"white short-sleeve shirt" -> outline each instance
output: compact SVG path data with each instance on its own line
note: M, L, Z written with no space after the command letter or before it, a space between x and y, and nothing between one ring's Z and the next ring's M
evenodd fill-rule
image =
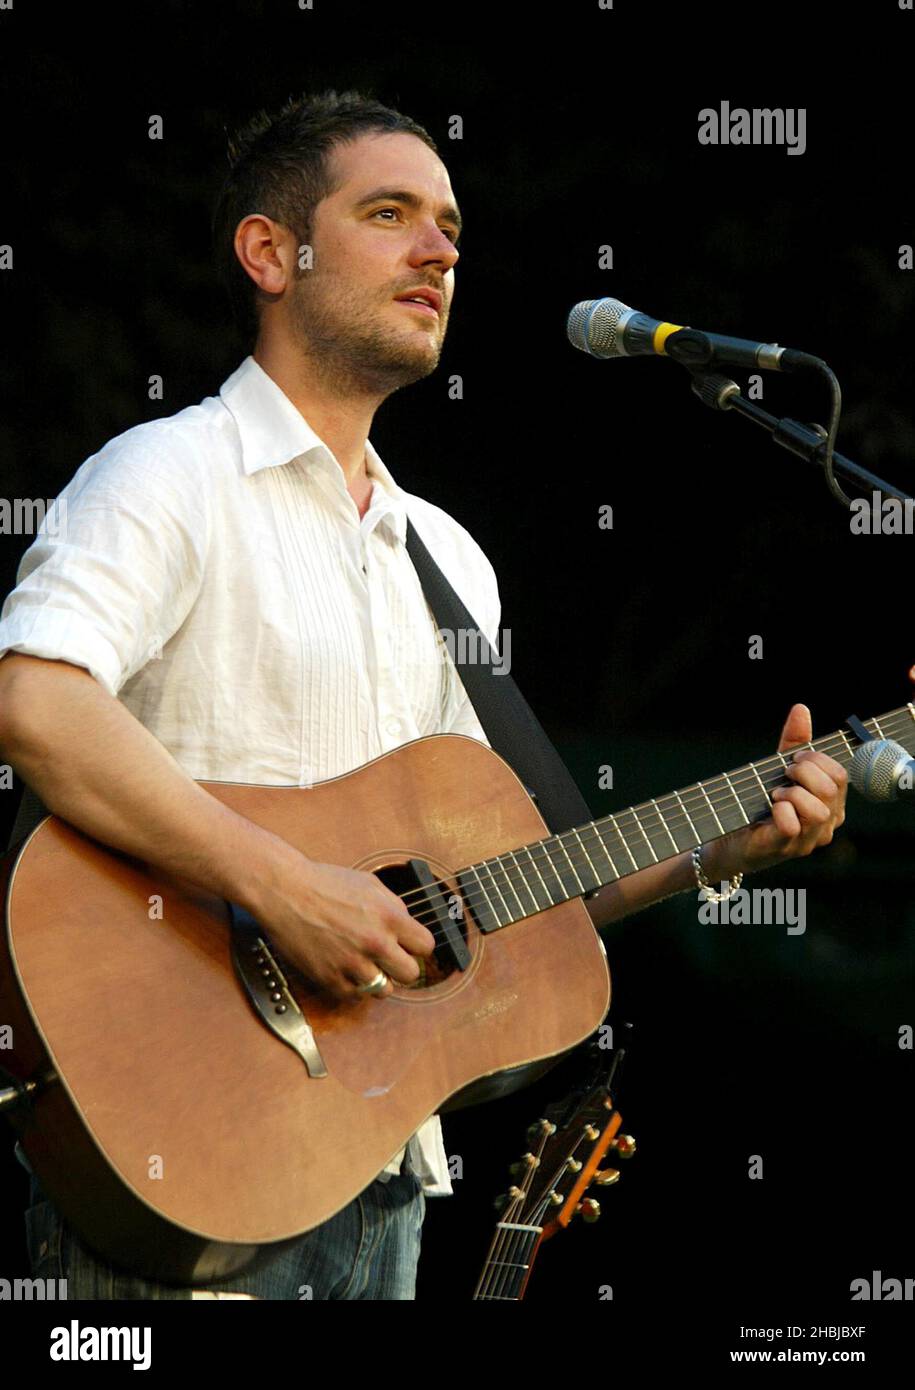
M361 520L338 461L271 377L249 355L214 395L169 417L136 425L87 458L59 496L19 565L16 585L0 611L0 655L11 650L83 666L163 744L194 779L302 786L341 775L412 739L438 732L461 732L488 743L438 631L405 545L407 516L491 643L495 646L501 605L494 568L469 533L442 509L398 486L370 442L366 443L367 470L374 483L369 509ZM438 1115L434 1115L409 1140L411 1160L429 1196L452 1192ZM383 1172L398 1173L403 1150Z

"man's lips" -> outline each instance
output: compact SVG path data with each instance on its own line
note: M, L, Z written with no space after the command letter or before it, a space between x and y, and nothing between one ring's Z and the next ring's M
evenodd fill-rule
M405 307L436 318L439 317L438 312L428 304L418 302L409 300L397 300L395 302Z

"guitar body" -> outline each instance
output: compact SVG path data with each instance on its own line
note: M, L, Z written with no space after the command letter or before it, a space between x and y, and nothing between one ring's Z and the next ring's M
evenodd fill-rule
M467 969L431 969L417 987L397 987L391 997L340 1004L323 995L283 962L290 988L312 1029L328 1075L313 1078L299 1055L271 1032L250 1004L232 961L229 904L186 883L103 846L52 815L5 859L6 930L0 941L0 1021L13 1024L13 1049L0 1054L3 1067L20 1083L54 1074L11 1118L40 1183L83 1239L106 1258L146 1277L189 1284L224 1278L334 1215L368 1185L428 1115L517 1088L595 1030L608 1009L610 988L604 949L581 900L576 897L485 935L466 914ZM458 735L434 735L411 742L346 775L304 789L201 781L203 788L235 811L292 843L311 859L375 871L419 857L456 890L455 871L550 834L510 765L481 742Z

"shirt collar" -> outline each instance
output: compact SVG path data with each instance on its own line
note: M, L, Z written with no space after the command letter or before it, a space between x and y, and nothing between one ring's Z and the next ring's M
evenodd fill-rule
M341 470L331 450L315 432L285 393L250 354L221 386L219 395L235 421L239 433L244 473L249 476L263 468L280 466L299 459L308 465L322 458L332 461L341 486L345 487ZM401 542L405 544L407 517L405 495L384 464L371 442L366 439L366 471L376 484L369 509L378 513L378 521L386 521Z

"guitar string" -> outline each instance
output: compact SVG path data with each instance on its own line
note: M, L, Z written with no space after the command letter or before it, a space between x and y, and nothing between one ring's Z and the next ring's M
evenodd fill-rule
M520 1246L522 1232L503 1230L499 1231L491 1246L487 1261L487 1268L478 1285L477 1294L482 1295L484 1280L488 1291L501 1279L503 1288L509 1277L505 1260L501 1261L498 1272L491 1267L496 1256L514 1252L510 1250L514 1238ZM526 1172L519 1186L521 1195L511 1200L500 1216L500 1221L513 1220L523 1214L525 1198L529 1196L535 1175L539 1170L539 1163ZM539 1147L536 1156L540 1161L551 1134L543 1130L539 1137ZM538 1212L536 1206L531 1213L532 1221L528 1224L543 1224L536 1221ZM539 1214L541 1218L547 1206L543 1197L538 1205L542 1208ZM490 1293L489 1297L502 1297L501 1293ZM524 1232L524 1238L534 1233Z
M583 885L579 877L579 887L563 898L542 905L529 885L529 881L520 862L507 863L497 856L493 860L482 861L467 868L473 870L478 880L476 888L465 888L461 893L469 907L484 905L493 911L498 920L499 915L494 906L494 894L501 899L511 921L515 921L538 914L557 904L582 896L596 885ZM581 832L593 834L597 841L591 845L593 852L605 854L614 871L615 879L606 880L611 883L655 862L664 862L684 851L677 844L673 835L669 835L670 843L675 846L675 853L667 853L660 858L653 854L652 860L644 865L639 864L626 846L625 838L620 833L620 839L632 863L632 868L620 874L597 827L598 822L581 828ZM646 844L652 847L645 830L655 830L659 825L667 836L669 827L678 830L690 823L690 840L695 840L694 828L687 813L679 819L669 816L665 818L653 812L653 819L646 813L643 819L633 816L632 824L636 825ZM560 846L567 864L560 863L560 867L565 873L569 867L578 879L575 866L584 868L586 864L593 873L593 863L588 854L586 845L573 846L571 855L561 835L550 838ZM552 854L545 846L545 841L528 847L524 846L511 854L525 853L539 873L538 862L533 851L538 851L541 856L540 862L565 886ZM524 910L518 917L513 916L515 909L508 905L510 896L514 896L519 906L523 906L521 897L517 890L522 885L534 904L533 911ZM424 925L438 920L434 907L427 912L412 913L414 919ZM403 900L422 897L427 889L421 887L400 895ZM438 880L427 886L447 888L447 881ZM488 885L482 882L478 870L488 874L490 881ZM723 837L728 831L720 830L717 834L707 837L712 840ZM436 940L445 939L446 933L432 932ZM562 833L580 838L579 833L574 830ZM700 814L708 816L708 805ZM503 877L501 885L497 876L500 872ZM627 812L620 812L617 819L624 816ZM619 834L619 828L615 824L614 829ZM619 853L619 847L614 846L615 852ZM641 851L641 846L637 844L636 848Z
M642 803L632 808L626 808L618 812L546 838L550 840L561 841L566 836L574 836L582 832L599 833L596 828L607 822L614 822L608 829L617 830L626 815L631 820L625 829L630 830L634 827L663 828L666 824L678 829L689 821L687 812L691 809L695 811L698 817L714 813L714 801L701 789L712 789L712 797L719 798L719 792L741 791L747 786L760 791L760 781L753 775L736 780L738 769L732 774L723 774L694 785L700 788L700 792L687 801L681 792L663 795L655 800L668 801L675 796L678 804L668 816L660 815L656 804ZM534 842L529 846L522 846L514 852L535 850L544 845L545 840ZM785 772L785 763L780 761L770 769L763 771L766 777L772 772ZM409 891L402 895L405 901L412 896L421 896L424 890L420 887ZM733 809L732 803L719 799L716 803L721 810ZM479 861L479 866L484 867L499 860L499 855L489 860ZM791 785L780 778L772 784L772 791L779 785ZM746 766L761 769L765 766L760 762ZM584 865L586 857L579 854L578 863ZM715 782L724 783L721 789L714 787ZM804 744L803 748L811 748L811 744ZM691 788L685 788L682 792L690 792ZM825 747L814 750L825 752ZM677 818L676 812L684 812ZM801 750L792 748L791 753ZM838 752L841 745L837 745Z
M498 1232L489 1252L486 1269L481 1277L475 1298L503 1299L512 1296L505 1292L509 1280L522 1274L522 1282L530 1268L529 1263L525 1272L520 1268L521 1262L509 1260L505 1257L523 1253L531 1254L535 1244L530 1239L536 1232L502 1231ZM517 1198L500 1215L500 1220L512 1220L523 1214L523 1198ZM531 1225L536 1221L537 1212L535 1208L531 1214ZM531 1244L531 1250L524 1252L525 1243Z
M491 1288L494 1272L491 1267L497 1256L505 1253L505 1246L511 1242L505 1238L522 1234L497 1229L487 1254L485 1267L474 1294L475 1299L484 1296L484 1287ZM521 1195L509 1201L506 1206L499 1214L499 1221L513 1221L522 1213L526 1193L522 1184ZM532 1179L534 1168L525 1175L525 1181ZM543 1134L541 1142L541 1153L547 1136Z
M543 1225L545 1215L550 1206L549 1192L555 1188L570 1160L575 1158L576 1153L587 1138L584 1129L584 1122L576 1115L576 1120L582 1125L582 1129L576 1142L570 1153L556 1168L546 1191L531 1213L531 1224ZM594 1116L586 1122L594 1125ZM525 1278L530 1274L530 1268L529 1264ZM601 1126L599 1122L596 1126L600 1131ZM553 1136L544 1136L546 1140ZM513 1236L521 1233L513 1232ZM538 1170L532 1169L532 1174Z
M544 1194L529 1214L529 1224L542 1226L544 1217L550 1205L548 1194L559 1180L570 1159L574 1158L585 1137L582 1131L569 1156L558 1165ZM514 1237L519 1247L534 1233L522 1232L504 1230L500 1233L503 1239L499 1244L494 1241L495 1251L492 1247L487 1262L492 1264L495 1252L502 1255L516 1252L509 1249ZM501 1288L499 1292L488 1294L493 1298L502 1298L506 1295L502 1291L510 1279L518 1277L516 1272L508 1273L507 1262L503 1260L498 1272L491 1270L487 1287L491 1289L501 1278ZM520 1212L515 1210L514 1217L523 1213L524 1199L531 1194L522 1187L522 1195L514 1200L506 1212L513 1207L520 1208ZM540 1170L539 1166L530 1168L524 1179L532 1185L534 1176ZM537 1156L541 1158L548 1139L553 1136L544 1133L541 1139L540 1151ZM499 1216L501 1220L512 1219L503 1213ZM528 1276L530 1269L529 1264L521 1282ZM533 1243L529 1255L536 1247L536 1243Z
M477 889L464 890L462 895L470 907L483 904L491 908L490 891L493 887L508 905L495 874L503 873L508 890L517 898L520 906L521 900L516 890L518 884L528 885L521 863L510 864L501 862L501 857L497 856L493 860L479 861L477 865L466 866L469 869L486 871L492 881L488 889L480 882ZM640 834L647 830L653 831L660 827L666 835L669 828L677 830L690 823L688 803L682 802L686 813L678 818L673 815L663 816L651 807L651 803L644 803L644 815L641 817L634 813L640 808L630 808L605 819L615 822L611 828L618 832L625 846L625 841L619 829L623 817L628 815L631 819L631 823L625 827L629 831L634 826L638 828ZM598 843L592 846L595 852L604 852L618 878L624 877L642 867L650 867L637 865L620 876L608 849L601 836L598 827L603 823L603 819L547 839L557 842L572 869L590 862L586 846L572 846L572 854L562 842L564 836L575 835L578 839L580 833L589 833L597 838ZM528 846L521 846L515 853L526 853L536 869L538 866L535 853L541 853L541 863L562 882L551 852L545 847L547 842L540 841ZM397 895L407 904L409 900L422 898L430 888L448 888L447 880L440 879L434 881L427 886L411 889L404 893ZM708 815L712 806L711 799L703 796L695 798L691 804L694 810L698 806L703 808L701 812L697 810L697 819ZM434 908L427 913L414 914L414 919L422 924L438 919ZM743 782L730 780L730 786L737 790L746 784L753 785L756 777L746 777ZM527 891L536 904L534 912L525 915L533 915L548 909L539 905L533 891L528 887ZM831 735L820 741L820 746L816 751L826 751L823 745L828 745L837 736ZM704 784L695 784L701 787L705 785L711 786L713 781L729 781L724 775L720 775ZM581 892L573 892L568 898L581 896L590 889L582 887ZM785 770L784 764L780 759L771 770ZM888 724L891 716L884 716L878 721L882 724ZM844 746L844 741L840 735L836 747L841 750ZM750 767L763 768L764 763L749 764ZM676 841L672 834L669 841L676 846ZM726 831L711 838L722 838ZM667 854L666 858L674 858L675 854ZM645 834L645 839L650 847L651 842ZM433 935L439 940L439 934L433 931ZM440 938L445 940L445 933L441 932ZM907 727L908 721L903 718L903 724ZM724 804L719 802L720 809L724 810ZM792 753L800 750L796 748L788 751ZM809 743L802 746L806 748L813 746ZM684 852L677 847L676 854ZM678 793L678 802L683 800ZM557 904L550 903L546 906L552 906ZM619 847L614 847L618 854ZM786 785L783 781L778 785ZM512 878L512 870L516 871ZM898 715L902 712L893 712ZM559 864L564 869L565 865Z
M489 1299L506 1297L499 1287L499 1279L505 1280L505 1256L516 1253L512 1248L512 1241L503 1237L515 1237L519 1246L524 1244L520 1237L528 1238L533 1233L523 1232L507 1232L503 1230L496 1233L487 1256L485 1267L474 1295L474 1299ZM499 1215L499 1221L514 1220L523 1213L523 1197L514 1199ZM497 1264L501 1267L497 1270L493 1266Z
M657 798L654 803L641 803L633 808L627 808L619 812L547 838L551 840L561 841L564 836L576 834L581 831L596 832L596 827L607 821L613 821L617 826L623 816L630 816L633 825L647 825L652 829L672 823L676 829L685 824L688 818L684 816L677 820L669 816L660 816L656 808ZM744 771L740 769L731 774L721 774L694 785L702 790L707 787L712 788L714 783L721 782L726 790L740 790L747 785L759 787L755 775L745 777L741 780L735 780L737 773ZM707 814L712 805L711 798L704 794L695 796L691 802L685 802L681 793L677 792L660 797L660 801L670 800L671 796L676 796L679 804L688 809L700 807L706 808L699 814ZM783 772L786 767L781 755L775 755L770 759L745 765L751 769L764 769L767 775L771 772ZM821 740L819 749L808 743L800 746L805 749L812 748L816 751L826 752L826 747L821 745L830 745L832 740L838 738L833 751L843 751L844 741L841 735L830 735ZM421 896L423 889L419 888L402 895L405 900L412 895ZM480 861L481 867L497 861L500 856L495 856L493 860ZM791 785L780 778L772 786L773 791L777 785ZM540 841L533 843L530 848L536 848L546 842ZM765 769L765 763L771 761L774 765L769 769ZM725 809L725 802L718 801L719 808ZM880 722L886 723L891 716L884 716ZM792 753L800 751L799 747L787 751ZM644 810L644 815L640 817L636 812ZM905 717L903 721L907 727L909 721ZM578 863L585 863L584 859L580 857ZM523 846L519 849L525 850L529 847ZM714 795L718 796L718 791L714 790ZM897 715L902 712L894 711ZM776 764L775 758L780 759Z
M500 1266L499 1271L491 1270L486 1284L487 1296L491 1298L506 1298L505 1289L510 1279L519 1277L520 1271L517 1267L522 1262L506 1261L504 1255L522 1252L512 1249L513 1239L504 1239L497 1244L495 1253L503 1257L499 1262ZM526 1253L532 1254L537 1242L530 1239L536 1232L501 1231L502 1238L513 1238L516 1245L523 1248L526 1241L531 1247ZM549 1207L548 1198L543 1197L531 1211L529 1224L537 1224L542 1226L544 1217ZM522 1210L514 1212L515 1216L523 1214L523 1198L515 1200L515 1205ZM530 1272L530 1263L520 1278L521 1287ZM491 1254L489 1258L492 1263L495 1255ZM509 1262L514 1267L509 1271ZM554 1181L558 1180L558 1171ZM500 1219L507 1219L504 1215Z

